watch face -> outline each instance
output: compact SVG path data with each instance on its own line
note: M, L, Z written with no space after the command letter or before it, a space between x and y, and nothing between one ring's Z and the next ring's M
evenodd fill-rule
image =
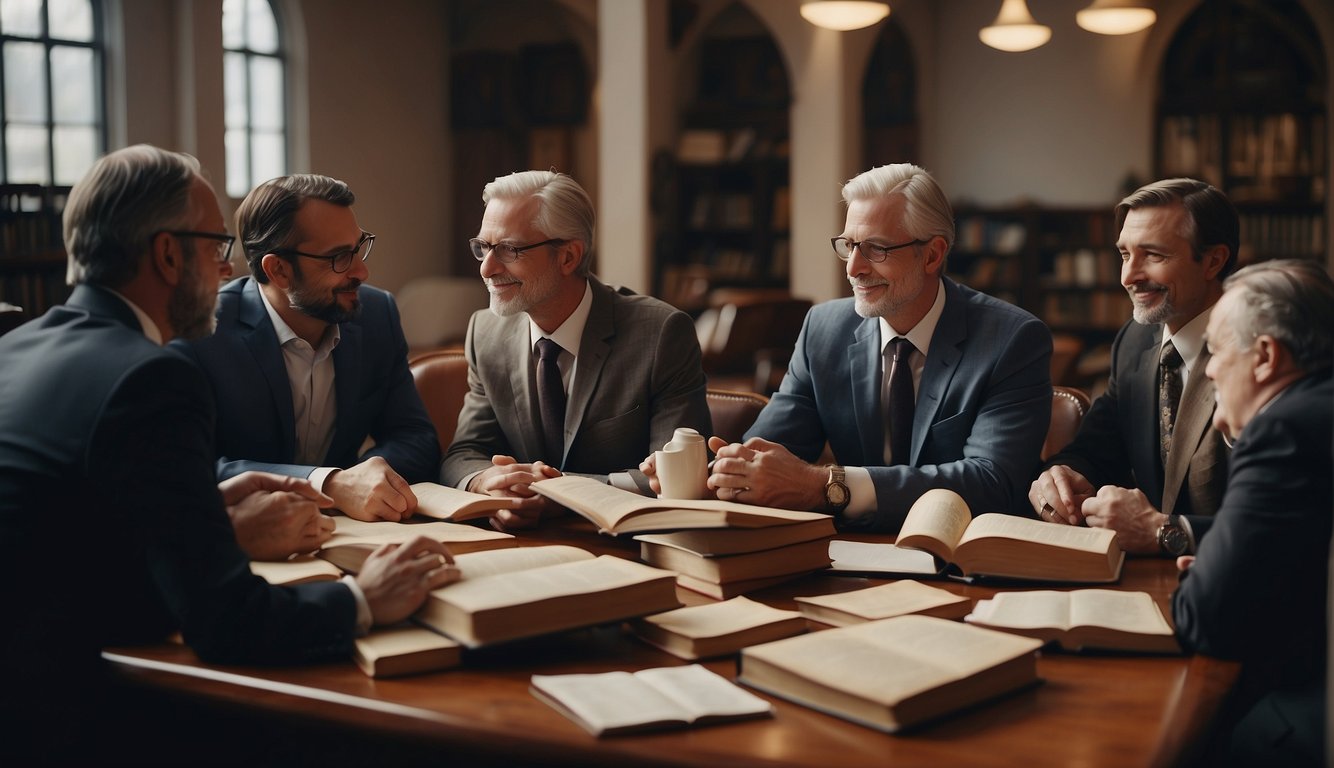
M1172 526L1162 528L1159 534L1159 542L1164 551L1171 555L1176 556L1183 554L1186 550L1188 545L1188 538L1184 530L1178 527Z
M832 483L826 486L826 502L832 506L841 506L847 504L849 496L846 486L838 483Z

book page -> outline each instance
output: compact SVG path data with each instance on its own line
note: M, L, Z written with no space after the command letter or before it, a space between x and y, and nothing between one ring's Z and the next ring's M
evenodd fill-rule
M410 485L411 489L418 500L418 508L414 514L444 520L462 520L488 516L493 510L514 507L520 500L475 493L430 482L420 482Z
M757 715L772 712L772 705L767 701L744 690L728 680L697 664L687 666L669 667L642 670L634 674L689 713L691 721L706 717L738 717L751 714Z
M384 521L371 522L340 516L335 518L335 530L329 541L324 544L324 549L348 545L368 545L375 547L385 543L403 542L418 534L446 544L481 541L513 537L512 535L467 525L445 522L417 522L407 523Z
M1083 589L1069 593L1071 602L1071 626L1104 627L1126 632L1147 634L1174 635L1173 631L1152 596L1145 592L1133 592L1097 589Z
M518 548L460 555L456 560L464 574L462 580L432 591L432 598L441 600L469 614L493 608L534 603L551 598L569 595L600 593L660 578L676 579L674 574L614 556L604 556L572 562L561 562L539 568L498 573L480 577L473 576L469 564L462 561L476 556L526 551L539 548ZM568 547L577 552L587 554L582 550Z
M564 545L524 547L468 553L455 556L455 563L463 579L475 579L494 575L543 567L563 563L595 559L593 554L580 548Z
M532 675L531 688L557 703L589 730L594 733L644 724L674 722L686 723L691 719L689 713L677 703L628 671L595 674Z
M972 516L964 500L955 492L943 489L933 489L921 495L909 510L896 541L899 546L911 547L927 550L947 561L952 560L952 553L972 521Z
M837 571L934 575L939 571L932 553L896 546L895 544L832 540L829 544L829 555L832 561L831 569Z
M842 593L795 598L799 604L809 604L830 608L869 620L881 619L918 612L967 600L946 590L907 580Z
M988 513L977 517L959 541L959 545L987 537L1007 538L1044 544L1054 547L1097 553L1106 553L1115 537L1115 532L1109 529L1080 527L1047 523L1039 520L998 513Z
M979 601L973 612L965 620L971 622L978 622L994 626L1021 629L1055 629L1066 631L1072 626L1070 593L1061 591L1041 590L1040 591L998 592L992 599Z
M801 617L799 612L776 609L745 597L737 597L727 601L688 607L646 617L644 621L655 625L667 631L689 638L704 638L717 637L779 621Z
M325 580L337 580L342 577L342 572L337 566L309 555L301 555L286 561L251 561L250 566L252 572L272 585L297 584Z

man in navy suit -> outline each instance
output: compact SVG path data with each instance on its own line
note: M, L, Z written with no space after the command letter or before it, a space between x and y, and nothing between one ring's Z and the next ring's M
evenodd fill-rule
M1177 636L1186 650L1242 661L1242 669L1231 703L1233 715L1224 718L1217 762L1240 765L1323 765L1327 655L1329 563L1334 486L1330 478L1334 432L1334 283L1321 265L1308 261L1270 261L1244 268L1228 279L1207 325L1206 338L1212 355L1205 372L1218 391L1213 423L1220 432L1235 437L1226 490L1208 535L1201 540L1196 557L1178 560L1185 572L1171 603Z
M373 624L402 620L422 604L429 590L450 578L445 548L425 538L376 551L356 578L294 587L272 587L251 573L228 516L242 506L264 505L268 496L310 490L304 480L250 472L218 484L213 451L214 402L200 370L162 343L211 332L218 279L228 276L231 243L216 198L194 158L139 144L104 156L72 190L63 219L73 290L70 300L0 339L0 540L7 550L0 564L6 623L0 639L0 715L7 727L0 754L61 762L113 759L92 751L98 730L126 715L106 701L100 649L108 645L162 641L176 629L203 660L215 663L307 662L349 657L355 635Z
M721 499L798 509L824 509L836 515L841 528L896 533L912 503L926 490L943 487L960 493L974 514L1014 510L1037 463L1051 414L1050 331L1031 314L943 278L946 256L954 240L953 210L931 175L914 165L898 164L871 169L848 182L842 192L848 207L844 232L831 241L836 255L845 262L854 297L819 304L808 313L784 382L739 445L712 441L718 457L709 481ZM827 443L837 464L814 465Z
M407 365L407 346L392 296L363 283L370 276L365 263L376 237L360 228L351 207L355 197L346 184L324 175L283 176L255 187L239 207L235 218L251 275L228 284L219 296L216 334L181 347L209 377L218 405L217 450L219 477L224 479L249 469L305 478L335 500L333 505L354 519L399 521L411 515L418 504L408 484L434 479L441 456L433 425L425 411ZM368 437L374 446L360 454Z

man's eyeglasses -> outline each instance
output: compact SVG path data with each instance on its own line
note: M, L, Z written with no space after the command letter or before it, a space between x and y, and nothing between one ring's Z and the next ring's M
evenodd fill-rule
M567 243L567 239L550 239L540 242L522 246L515 246L503 243L491 243L477 238L469 239L469 246L475 259L481 263L489 252L494 252L496 256L502 263L509 264L517 260L522 253L528 250L549 245L557 245Z
M195 238L210 239L217 242L216 247L217 251L215 257L219 265L230 262L231 250L237 237L224 233L216 233L193 231L185 231L163 230L163 232L181 238Z
M359 254L361 261L367 261L376 238L374 234L362 230L360 239L353 248L340 251L330 255L314 254L307 253L294 249L275 249L270 252L279 255L290 255L322 260L330 263L331 268L334 273L343 273L348 271Z
M838 258L844 261L850 261L854 249L859 249L864 259L873 263L884 262L892 251L912 246L924 245L931 241L918 239L894 245L881 245L877 243L866 241L854 241L844 237L831 238L831 243Z

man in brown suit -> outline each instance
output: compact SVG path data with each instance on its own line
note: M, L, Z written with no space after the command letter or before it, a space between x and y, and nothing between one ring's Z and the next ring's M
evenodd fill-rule
M1030 488L1029 500L1038 515L1049 522L1112 528L1126 551L1176 556L1194 551L1195 541L1206 532L1227 483L1227 447L1211 423L1215 405L1214 387L1203 372L1210 356L1203 339L1211 309L1222 293L1222 280L1235 269L1240 223L1235 208L1218 189L1194 179L1171 179L1148 184L1121 201L1116 210L1120 233L1117 244L1122 260L1122 281L1133 302L1133 319L1120 330L1112 349L1112 369L1107 391L1095 402L1074 441L1054 457Z

